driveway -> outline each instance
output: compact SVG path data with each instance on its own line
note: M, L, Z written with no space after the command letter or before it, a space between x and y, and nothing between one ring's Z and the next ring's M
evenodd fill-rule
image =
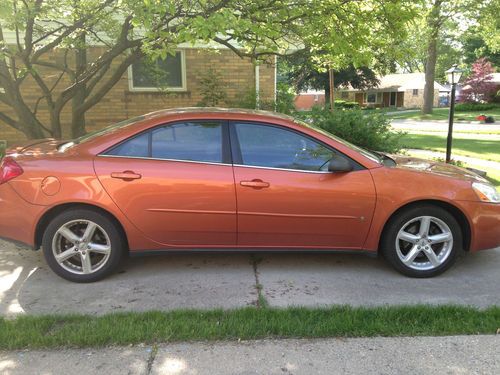
M431 279L411 279L396 273L382 259L359 255L331 254L236 254L203 254L161 255L131 258L126 261L120 272L100 282L91 284L77 284L66 281L53 274L45 263L41 252L19 249L14 245L0 240L0 315L9 316L24 314L74 313L101 314L120 311L168 310L182 308L234 308L257 304L258 296L257 285L261 284L263 295L271 306L326 306L334 304L349 304L355 306L371 306L389 304L457 304L484 307L500 304L500 248L473 254L465 254L454 267L441 276Z

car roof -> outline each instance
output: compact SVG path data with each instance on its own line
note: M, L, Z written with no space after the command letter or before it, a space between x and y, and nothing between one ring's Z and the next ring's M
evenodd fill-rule
M294 117L270 111L258 110L235 108L206 107L185 107L183 108L164 109L152 112L144 115L144 119L150 119L158 117L195 114L218 114L241 115L253 115L282 120L295 121Z

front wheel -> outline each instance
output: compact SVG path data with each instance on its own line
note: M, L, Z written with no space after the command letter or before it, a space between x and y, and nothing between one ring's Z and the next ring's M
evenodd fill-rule
M45 259L52 270L58 275L70 281L83 283L97 281L107 276L114 271L119 264L125 249L125 242L117 225L106 216L96 211L85 209L76 209L63 212L52 220L46 229L42 241L42 246Z
M462 233L459 225L455 218L447 211L439 207L426 205L411 208L398 214L389 222L381 243L383 256L400 272L411 277L431 277L441 274L453 264L462 247Z

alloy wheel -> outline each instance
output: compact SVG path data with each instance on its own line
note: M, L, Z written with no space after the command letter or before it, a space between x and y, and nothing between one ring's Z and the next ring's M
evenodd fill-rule
M421 216L412 219L404 224L398 232L395 245L397 254L401 262L408 267L415 270L424 271L436 269L444 263L448 258L453 248L453 235L451 230L447 224L441 219L431 216Z
M104 229L93 221L87 220L73 220L61 226L57 231L52 240L52 249L55 259L60 266L71 273L80 275L85 274L91 274L99 270L106 264L110 257L112 251L110 238Z

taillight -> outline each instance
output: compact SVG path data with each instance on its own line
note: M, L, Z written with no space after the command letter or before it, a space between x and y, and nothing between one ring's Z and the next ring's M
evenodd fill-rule
M2 158L0 165L0 185L19 176L24 172L21 166L13 159L9 157Z

